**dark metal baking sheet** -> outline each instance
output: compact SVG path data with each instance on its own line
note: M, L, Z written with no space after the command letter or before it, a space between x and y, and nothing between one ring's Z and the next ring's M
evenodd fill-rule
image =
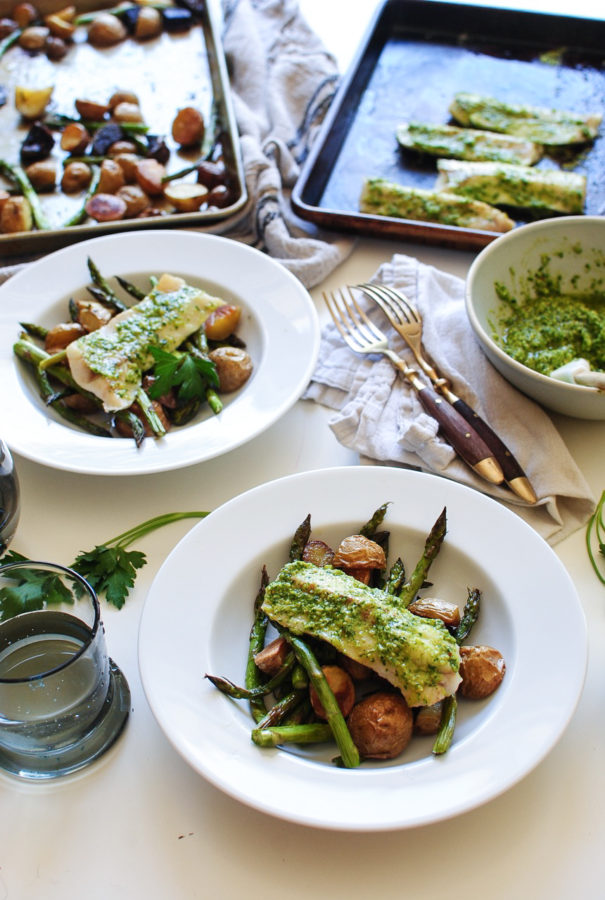
M377 12L332 105L292 194L292 206L298 215L321 226L376 236L409 239L467 249L482 247L496 237L495 233L358 213L358 202L364 176L380 176L417 187L432 188L436 177L435 161L398 148L394 133L398 123L410 119L440 123L452 122L448 108L455 91L474 91L515 102L586 112L605 111L605 20L584 19L427 0L386 0ZM605 123L601 135L591 146L542 160L539 166L566 167L587 175L586 214L605 214ZM518 225L528 220L515 214Z
M92 48L82 28L64 61L52 63L42 54L32 56L15 46L0 61L0 82L6 89L8 101L0 110L0 155L12 164L18 163L20 144L29 128L21 119L13 106L15 84L53 83L54 87L52 102L55 112L75 114L74 101L79 98L107 101L114 89L127 88L139 96L144 119L151 133L165 135L171 151L167 172L179 171L199 157L199 148L183 151L170 139L171 123L179 108L190 105L197 106L203 114L208 127L215 120L233 187L233 201L227 207L187 213L168 213L159 217L100 223L90 220L80 226L65 228L54 224L65 222L82 204L82 194L67 196L58 189L49 194L40 194L42 205L53 226L48 230L14 234L0 234L0 261L37 255L79 240L124 230L177 227L220 233L232 227L244 214L248 203L237 128L232 108L228 76L218 30L209 12L205 10L198 23L187 32L178 34L164 33L157 38L142 42L130 39L107 49ZM77 13L93 11L114 4L100 0L76 0ZM42 15L63 8L64 0L33 0ZM0 15L8 15L18 0L0 0ZM54 151L60 173L64 153L59 150L57 139ZM186 178L195 181L195 173Z

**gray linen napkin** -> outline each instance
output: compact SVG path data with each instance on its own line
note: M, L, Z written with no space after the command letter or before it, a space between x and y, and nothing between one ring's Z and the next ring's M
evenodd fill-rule
M423 342L427 353L451 382L454 391L487 420L519 460L540 499L535 506L528 505L509 490L488 484L463 463L439 434L437 422L425 413L412 388L399 376L386 358L359 356L348 349L331 322L323 331L317 367L305 396L337 411L329 423L339 442L361 454L362 462L416 467L467 484L502 501L535 528L552 545L585 524L595 505L589 488L548 415L541 408L510 385L490 364L472 333L464 308L464 280L408 257L396 255L379 269L372 281L401 288L418 309L424 319ZM414 358L400 336L392 330L381 311L369 302L360 302L389 338L391 347L414 366Z
M223 0L223 43L229 74L235 115L240 133L245 176L250 202L246 216L232 229L225 232L226 236L254 245L284 265L309 288L319 283L350 253L353 243L350 238L322 232L310 223L302 222L290 209L290 195L306 156L337 88L339 79L336 62L304 19L295 0ZM0 269L0 284L26 264L22 262Z
M247 188L252 201L251 208L238 232L229 235L259 247L291 271L308 287L318 284L351 252L352 240L338 235L324 233L295 216L290 207L291 191L336 90L339 81L336 63L306 22L294 0L223 0L224 23L223 42L229 73L235 116L238 123Z

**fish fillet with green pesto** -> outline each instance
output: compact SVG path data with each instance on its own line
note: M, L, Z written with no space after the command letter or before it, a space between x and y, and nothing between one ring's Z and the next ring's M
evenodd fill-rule
M570 214L579 214L583 212L586 196L586 176L557 169L547 169L490 162L469 162L443 159L437 161L438 175L436 189L456 194L497 206L501 205L529 209L541 209Z
M599 112L580 114L569 111L519 104L508 103L492 97L470 92L460 92L455 95L450 107L450 113L459 124L466 127L470 126L491 131L516 135L545 145L558 146L589 142L597 137L603 114Z
M527 165L532 165L540 159L543 153L541 145L519 137L476 129L444 124L431 124L411 121L400 125L396 130L396 137L400 146L433 156L469 160L485 160Z
M369 214L429 222L500 233L511 230L514 226L512 219L503 212L483 202L449 193L406 186L377 177L365 179L360 199L360 212Z
M321 568L305 561L295 561L284 566L275 580L266 586L263 607L268 617L298 635L306 634L324 640L350 658L368 667L399 689L410 706L430 705L455 692L461 680L459 673L460 657L458 645L440 621L421 618L396 605L392 596L378 589L370 588L342 571L328 567Z
M222 305L224 301L186 283L183 279L170 275L163 275L150 293L136 305L112 318L109 323L69 344L66 350L67 360L73 377L79 386L100 398L106 411L116 411L130 407L141 384L143 373L153 365L154 360L150 348L155 347L171 352L200 327L213 310Z

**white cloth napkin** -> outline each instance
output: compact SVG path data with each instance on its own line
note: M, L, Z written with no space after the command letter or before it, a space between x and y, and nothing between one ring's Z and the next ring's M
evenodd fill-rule
M338 86L339 78L336 62L304 19L295 0L223 0L222 40L228 68L235 114L240 134L244 170L250 202L246 217L225 232L226 236L248 243L267 253L291 271L309 288L321 282L352 250L353 240L337 234L325 233L294 215L290 206L290 195L311 145ZM0 284L27 263L21 262L0 269Z
M464 309L464 280L402 255L396 255L379 269L372 281L401 288L423 317L423 343L427 354L450 381L454 391L486 419L517 458L529 478L540 501L532 507L506 488L490 485L466 466L438 433L438 423L425 413L410 385L401 378L385 357L360 356L349 350L331 322L323 331L318 364L305 396L338 411L329 424L340 443L359 452L362 462L411 466L439 474L471 486L502 501L535 528L552 545L585 524L594 507L594 497L547 413L509 384L487 360L473 334ZM390 346L414 366L413 355L376 306L361 299L360 303L389 338Z

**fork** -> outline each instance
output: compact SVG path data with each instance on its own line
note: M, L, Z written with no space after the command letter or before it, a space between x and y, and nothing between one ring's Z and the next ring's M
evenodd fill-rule
M483 440L462 416L427 384L419 378L417 372L389 347L386 335L370 320L354 298L352 291L348 288L346 297L344 290L323 293L323 298L336 327L346 343L353 351L362 354L381 354L388 358L401 375L412 385L425 411L438 422L443 433L456 452L477 474L493 484L502 484L504 477L500 466Z
M508 448L485 420L470 406L453 392L448 381L439 374L423 353L422 340L422 319L416 308L401 291L385 285L364 283L354 286L374 300L384 313L392 326L410 347L419 366L435 387L446 399L477 432L483 439L499 463L504 474L504 478L511 490L527 502L533 504L537 502L537 497L522 467Z

